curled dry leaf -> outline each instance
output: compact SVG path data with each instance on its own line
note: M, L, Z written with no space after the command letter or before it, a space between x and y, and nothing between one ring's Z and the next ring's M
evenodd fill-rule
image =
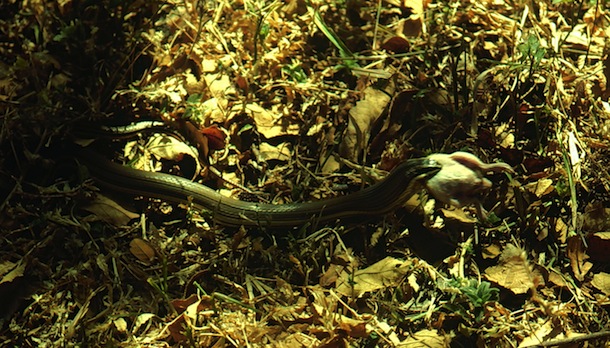
M137 333L140 328L141 327L152 319L156 317L156 315L152 313L143 313L139 315L138 315L133 323L133 325L131 331L133 334Z
M568 233L568 227L566 223L564 222L562 218L557 218L555 222L554 229L556 238L562 243L562 244L566 242Z
M389 92L385 92L368 86L362 93L363 96L349 112L350 117L347 129L341 144L341 154L349 159L353 159L357 157L359 150L363 149L368 142L371 127L374 123L382 114L386 106L390 100Z
M593 265L591 262L587 261L589 258L585 251L585 247L580 236L573 236L568 238L568 242L566 250L566 254L570 260L570 264L575 277L577 280L582 281Z
M214 150L219 150L224 149L225 146L226 134L220 130L217 126L213 125L215 126L207 127L201 130L201 133L208 139L208 143L209 149Z

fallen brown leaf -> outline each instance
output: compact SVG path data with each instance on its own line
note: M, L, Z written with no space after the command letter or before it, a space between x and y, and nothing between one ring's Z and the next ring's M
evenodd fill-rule
M82 208L96 215L100 219L114 226L123 226L133 219L138 218L139 214L134 213L127 210L122 207L114 201L100 194L98 194L92 202Z
M511 291L516 294L523 294L532 288L536 288L544 284L544 281L541 274L531 266L523 249L513 245L507 245L500 257L499 264L486 269L484 273L485 278Z
M610 274L608 273L601 272L593 275L593 279L591 281L591 285L598 289L599 290L607 296L610 296Z
M144 240L139 238L134 238L130 243L130 251L137 259L146 264L150 264L154 259L156 254L154 249L148 242Z
M568 240L566 251L567 256L570 260L570 264L575 277L577 280L582 281L593 265L591 262L587 261L589 257L585 252L585 247L580 236L571 236Z
M368 86L362 93L362 98L349 112L350 117L347 129L341 144L341 154L349 159L353 159L357 157L359 150L363 149L368 142L371 127L374 123L382 114L385 108L390 101L389 92L385 92Z

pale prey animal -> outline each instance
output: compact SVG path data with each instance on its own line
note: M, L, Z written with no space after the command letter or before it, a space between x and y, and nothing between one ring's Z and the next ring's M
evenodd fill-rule
M491 172L500 173L504 172L509 173L514 173L514 171L507 163L485 163L474 155L466 152L455 152L451 154L432 154L427 157L437 162L442 166L441 170L426 182L426 187L430 194L438 201L457 207L461 207L472 204L476 206L479 219L487 220L487 213L480 202L482 194L491 188L492 184L490 180L485 177L485 174Z

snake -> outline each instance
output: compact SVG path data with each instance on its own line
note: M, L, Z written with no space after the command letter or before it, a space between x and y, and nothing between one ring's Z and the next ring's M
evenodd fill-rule
M388 214L401 206L422 187L425 181L440 171L441 165L434 160L426 157L409 159L396 166L384 179L368 187L346 195L307 202L277 204L269 203L250 202L224 196L209 187L179 176L164 173L139 170L110 161L100 154L87 148L78 150L78 161L87 168L90 176L100 187L136 196L160 199L175 203L186 204L193 208L207 213L215 223L225 226L255 226L269 228L281 228L302 226L312 222L325 223L340 219L353 218Z

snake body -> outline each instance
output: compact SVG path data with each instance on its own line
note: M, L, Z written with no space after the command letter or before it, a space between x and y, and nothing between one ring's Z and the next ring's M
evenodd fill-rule
M101 186L129 194L162 199L177 203L191 203L194 208L207 211L216 223L228 226L256 226L272 228L301 226L309 222L327 222L342 218L387 214L402 205L419 189L424 181L437 173L442 168L437 162L428 158L410 159L397 166L385 179L367 188L345 196L303 203L274 204L247 202L223 196L211 188L178 176L161 173L142 171L111 162L91 150L84 149L79 151L78 160L87 167L91 176Z

